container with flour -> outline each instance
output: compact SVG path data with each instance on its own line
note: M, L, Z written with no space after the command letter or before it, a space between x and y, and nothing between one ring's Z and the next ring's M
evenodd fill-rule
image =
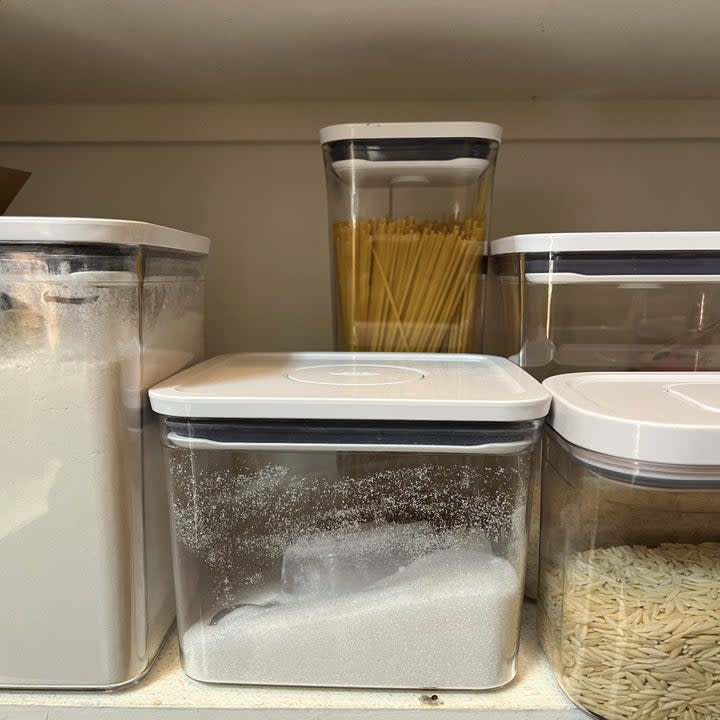
M143 223L103 220L3 217L0 222L0 421L3 428L0 451L3 460L0 505L0 687L111 688L133 683L148 669L173 619L174 607L169 561L169 532L157 424L145 401L147 387L201 358L203 350L203 267L209 244L206 238Z
M526 546L526 491L537 457L539 431L550 397L528 374L505 359L469 355L365 353L224 355L175 376L150 391L153 409L165 416L163 437L171 497L178 622L184 670L193 678L208 682L316 686L415 688L493 688L511 681L515 671Z

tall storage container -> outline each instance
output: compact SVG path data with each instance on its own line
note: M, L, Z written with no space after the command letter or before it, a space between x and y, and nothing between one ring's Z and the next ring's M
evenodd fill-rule
M184 671L196 679L210 682L322 686L422 688L492 688L509 682L515 674L526 545L526 490L536 462L538 436L550 397L537 382L507 360L478 356L310 353L222 356L179 374L149 391L153 408L164 416L164 441L174 529L174 557L179 633Z
M358 351L481 352L486 248L495 164L503 130L498 125L478 122L451 122L447 123L388 123L340 125L323 128L321 137L327 184L333 279L336 349Z
M720 370L720 232L620 232L612 233L570 233L523 235L498 239L491 244L491 289L488 300L486 350L510 358L540 381L550 376L578 371L669 371ZM527 591L531 597L536 593L537 541L539 530L539 487L534 483L530 489L531 527Z
M157 421L148 406L146 388L203 357L203 269L208 239L144 223L107 220L4 217L0 221L0 419L3 429L0 452L4 462L0 493L0 687L111 688L134 682L148 669L172 621L174 605L170 567L169 526Z
M539 618L540 639L561 686L575 702L604 720L646 719L713 720L720 715L720 411L720 373L591 373L557 376L544 381L554 400L544 445Z

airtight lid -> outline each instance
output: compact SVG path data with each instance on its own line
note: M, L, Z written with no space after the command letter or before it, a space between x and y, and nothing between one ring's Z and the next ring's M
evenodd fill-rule
M694 373L621 372L617 373L579 373L555 376L545 380L543 384L552 393L553 403L548 422L553 429L567 441L584 449L616 457L652 463L692 465L720 465L720 373L710 372Z
M0 220L0 244L91 244L129 246L143 246L199 254L207 254L209 250L210 240L205 237L149 223L123 220L87 218L41 217L14 217L2 216Z
M149 390L152 408L160 414L184 418L384 420L497 422L527 421L542 418L547 414L551 396L536 380L508 360L489 356L403 353L310 353L222 355L184 371Z
M494 123L480 122L391 122L387 123L355 123L334 125L321 128L320 139L321 144L352 140L435 139L445 139L458 138L487 140L500 143L502 139L502 127Z
M495 145L501 141L502 129L492 123L473 122L421 123L374 123L337 125L323 128L320 134L321 142L327 149L327 158L336 177L343 183L366 188L403 185L465 185L477 182L491 164Z
M497 239L491 243L491 254L500 255L521 253L525 254L559 252L585 253L590 252L659 252L720 251L720 232L699 231L701 232L598 232L576 233L526 234Z

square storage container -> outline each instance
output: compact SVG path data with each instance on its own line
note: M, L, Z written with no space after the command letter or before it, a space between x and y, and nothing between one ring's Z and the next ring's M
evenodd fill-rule
M720 232L617 232L613 233L570 233L522 235L495 240L491 245L491 279L488 297L486 351L511 358L540 381L550 376L579 371L671 371L720 370ZM537 543L539 531L539 485L530 485L531 523L527 594L534 598L537 586Z
M221 356L182 373L150 390L153 409L164 416L164 442L174 530L174 556L179 634L184 672L196 679L209 682L312 686L416 688L491 688L507 683L515 674L526 545L526 492L536 461L540 427L549 405L549 395L536 381L507 360L480 356L312 353Z
M554 398L544 445L540 574L538 618L540 640L561 685L572 701L604 720L714 720L720 716L720 431L720 373L586 373L552 377L544 382Z
M583 371L671 371L720 370L720 232L619 232L522 235L495 240L491 246L494 285L487 318L495 320L495 327L488 330L487 350L513 359L539 380L558 374Z
M325 127L320 134L325 165L332 260L336 349L358 351L445 352L481 352L486 269L486 252L495 166L503 130L496 124L479 122L359 123Z
M206 238L143 223L108 220L0 217L0 421L3 428L0 450L3 462L0 503L0 687L113 688L134 682L148 669L172 622L174 611L167 504L158 423L145 397L148 386L203 358L203 265L209 242Z

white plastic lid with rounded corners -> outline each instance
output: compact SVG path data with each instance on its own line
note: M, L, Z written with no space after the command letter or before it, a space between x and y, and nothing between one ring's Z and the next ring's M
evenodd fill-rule
M704 466L720 464L720 372L684 373L644 372L619 373L578 373L554 376L545 380L543 384L552 394L553 402L548 422L553 429L567 441L584 449L620 458L655 463Z
M209 252L210 240L206 237L145 222L111 219L55 217L36 217L4 216L0 219L0 244L91 244L151 247L205 255Z
M502 139L502 127L494 123L480 122L391 122L387 123L356 123L332 125L322 128L320 132L320 144L348 140L390 139L457 138L464 138L488 140L500 143Z
M491 255L543 253L552 252L617 252L710 251L720 251L720 231L691 231L687 232L596 232L574 233L526 234L507 237L495 240L491 244Z
M381 420L480 422L518 422L544 418L550 406L550 395L536 380L507 359L487 356L401 353L276 353L262 354L223 355L195 366L150 389L151 408L162 415L186 418Z

